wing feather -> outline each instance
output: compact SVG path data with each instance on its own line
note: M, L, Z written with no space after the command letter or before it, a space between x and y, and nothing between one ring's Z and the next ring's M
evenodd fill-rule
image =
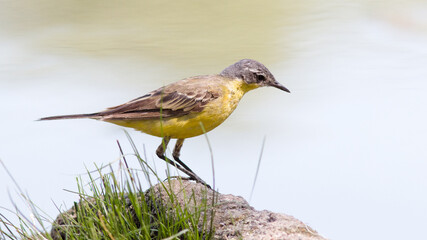
M98 116L103 120L132 120L158 118L167 118L183 116L193 112L199 112L203 110L205 105L219 97L221 89L217 87L211 87L212 83L218 80L219 76L199 76L196 77L185 79L158 89L124 104L114 107L109 108L102 112L100 112Z

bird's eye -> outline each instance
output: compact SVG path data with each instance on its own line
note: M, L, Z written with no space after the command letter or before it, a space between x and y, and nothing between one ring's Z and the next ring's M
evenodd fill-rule
M257 82L261 82L266 80L265 76L263 75L257 75Z

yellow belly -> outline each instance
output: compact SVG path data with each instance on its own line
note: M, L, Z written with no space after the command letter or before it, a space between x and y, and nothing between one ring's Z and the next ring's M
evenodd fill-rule
M204 134L203 127L206 132L210 131L219 125L227 119L237 106L243 95L248 91L254 88L254 86L242 85L242 81L230 80L226 84L220 86L223 90L220 97L208 103L202 111L193 113L183 116L174 118L158 119L153 119L129 121L118 120L108 121L109 122L126 127L129 127L148 134L160 137L168 136L172 138L177 138L181 139L188 138ZM202 123L203 129L201 126Z

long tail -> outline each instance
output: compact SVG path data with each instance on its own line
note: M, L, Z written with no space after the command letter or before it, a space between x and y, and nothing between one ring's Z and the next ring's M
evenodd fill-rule
M90 114L80 114L68 115L54 116L46 117L38 119L38 121L47 120L53 120L68 119L72 119L89 118L95 118L100 115L98 114L100 113L94 113Z

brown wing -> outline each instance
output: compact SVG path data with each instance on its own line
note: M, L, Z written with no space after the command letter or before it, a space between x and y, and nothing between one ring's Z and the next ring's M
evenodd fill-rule
M219 97L221 89L209 87L216 80L217 76L199 76L196 77L185 79L158 89L122 105L110 108L102 112L98 113L98 117L102 120L132 120L156 118L166 118L183 116L193 112L198 112L202 111L207 103Z

